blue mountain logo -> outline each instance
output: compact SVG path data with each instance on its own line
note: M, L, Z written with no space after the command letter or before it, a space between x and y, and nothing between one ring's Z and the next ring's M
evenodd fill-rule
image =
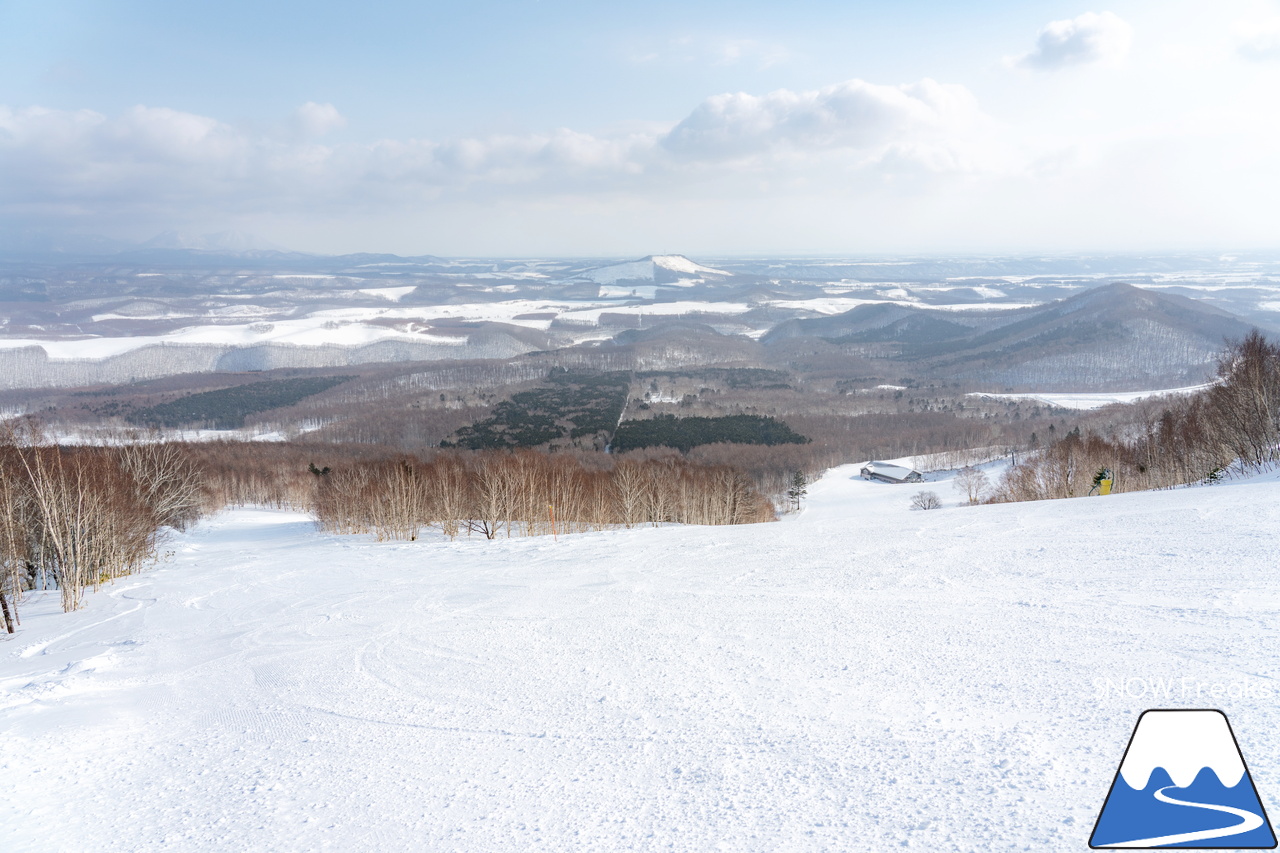
M1090 839L1090 848L1274 849L1278 844L1225 713L1217 710L1147 710L1140 716Z

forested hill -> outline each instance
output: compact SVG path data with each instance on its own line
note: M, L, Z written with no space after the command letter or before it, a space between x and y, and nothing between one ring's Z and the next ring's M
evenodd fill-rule
M292 405L307 397L323 392L354 377L336 376L262 381L223 389L186 395L178 399L137 410L127 415L129 422L142 426L173 427L206 425L216 429L235 429L243 426L248 415Z
M673 415L662 415L653 419L627 421L621 424L615 433L611 446L615 452L654 446L669 446L685 452L696 446L723 442L730 443L772 445L809 443L809 439L796 433L785 423L770 417L740 414L718 417L688 417L678 418Z
M556 444L602 450L625 407L629 385L629 375L624 372L592 373L551 370L544 386L512 395L511 399L494 406L492 417L459 429L451 441L441 442L440 446L477 450L528 447Z

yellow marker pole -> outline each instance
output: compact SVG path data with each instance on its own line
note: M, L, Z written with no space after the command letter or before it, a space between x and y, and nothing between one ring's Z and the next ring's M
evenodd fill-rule
M1110 479L1103 479L1100 483L1100 495L1109 495L1111 492L1113 481Z

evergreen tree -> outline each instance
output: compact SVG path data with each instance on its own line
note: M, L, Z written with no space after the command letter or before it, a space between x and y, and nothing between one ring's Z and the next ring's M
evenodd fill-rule
M787 491L787 495L791 502L793 509L799 510L802 499L807 495L807 479L805 475L802 471L797 470L793 473L790 485Z

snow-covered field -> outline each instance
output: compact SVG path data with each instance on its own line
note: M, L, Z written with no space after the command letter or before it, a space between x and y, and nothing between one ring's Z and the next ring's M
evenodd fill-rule
M968 396L977 396L996 399L1031 400L1062 408L1080 410L1092 410L1115 404L1127 404L1154 397L1191 395L1212 387L1212 382L1170 389L1116 392L1055 392L1031 394L971 392Z
M0 644L0 850L37 850L843 850L1082 851L1138 714L1147 707L1218 707L1228 713L1265 805L1280 812L1280 709L1278 692L1280 476L1210 487L1019 505L960 507L947 481L934 483L947 508L911 513L913 487L861 482L847 465L812 486L807 509L777 524L722 528L645 528L552 539L395 543L318 534L304 515L264 510L229 511L170 543L174 555L155 570L90 596L83 612L56 614L56 595L28 602L20 634Z
M461 346L467 341L463 338L430 334L428 330L403 332L333 317L351 312L347 310L317 313L299 320L284 320L267 323L205 325L185 327L169 334L110 337L87 337L52 341L29 338L0 338L0 350L39 346L53 359L101 359L160 344L179 345L205 344L210 345L243 346L267 344L289 344L299 346L359 346L383 340L405 340L436 345ZM366 311L370 315L396 316L389 312Z

